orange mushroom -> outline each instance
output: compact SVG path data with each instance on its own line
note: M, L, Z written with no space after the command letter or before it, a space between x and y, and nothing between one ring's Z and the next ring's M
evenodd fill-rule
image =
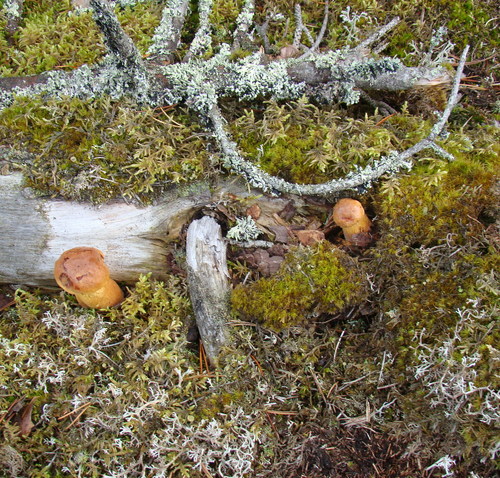
M354 199L344 198L339 200L333 209L332 217L335 223L342 228L346 241L357 246L367 246L372 240L370 232L371 226L371 222L367 216L361 203Z
M75 295L80 305L84 307L99 309L110 307L116 305L122 301L124 297L123 292L115 281L110 278L108 268L104 262L104 256L102 252L95 248L89 247L77 247L64 252L55 263L54 273L55 279L58 285L67 292Z

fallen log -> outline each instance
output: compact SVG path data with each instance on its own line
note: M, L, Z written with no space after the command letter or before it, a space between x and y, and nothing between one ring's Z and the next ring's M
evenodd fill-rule
M192 305L201 339L208 359L212 365L216 365L219 351L226 342L228 337L227 324L229 316L229 286L226 253L226 244L223 238L219 224L212 218L205 215L202 219L192 221L187 231L186 252L188 287Z
M56 287L53 272L54 263L63 251L80 246L95 247L104 253L112 278L122 283L134 283L141 274L152 273L153 278L164 279L169 271L167 259L172 249L172 242L178 239L182 227L190 223L194 215L205 206L234 198L255 197L259 194L240 181L221 181L217 188L211 190L207 184L190 185L188 196L181 188L173 189L170 195L157 204L145 207L141 207L121 201L99 206L89 204L34 197L22 185L22 174L0 175L0 283L33 286ZM258 204L270 216L284 208L290 199L269 197L260 195L257 199L252 199L252 203ZM297 198L297 205L303 201Z
M209 202L210 196L207 189L195 196L174 198L157 205L143 208L122 202L118 202L99 207L87 204L27 197L22 188L22 177L18 174L0 176L0 283L46 286L54 286L53 266L60 254L68 249L80 246L96 247L103 252L113 278L123 282L135 282L139 274L151 272L155 277L162 278L167 274L167 243L178 237L181 228L198 209Z

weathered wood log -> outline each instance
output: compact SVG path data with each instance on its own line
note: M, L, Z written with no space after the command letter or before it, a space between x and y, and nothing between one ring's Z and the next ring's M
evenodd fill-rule
M206 216L201 219L192 221L187 231L186 252L186 258L188 273L188 288L199 332L208 358L211 364L217 364L217 357L222 346L226 343L228 335L227 326L229 315L229 286L226 253L226 244L223 239L220 226L213 218Z
M190 222L193 216L205 206L213 202L228 201L232 197L253 197L251 204L257 204L268 217L283 209L290 199L259 196L256 190L249 189L242 181L221 181L219 185L210 189L207 184L190 185L189 194L178 189L154 206L140 207L122 202L116 202L99 206L83 203L30 197L29 190L23 189L21 173L7 175L0 175L0 283L48 287L57 286L53 277L53 266L60 254L66 250L80 246L96 247L104 253L106 263L110 269L111 277L119 282L134 283L140 274L152 273L153 277L163 280L168 272L167 258L171 251L171 243L178 238L182 227ZM305 202L297 197L294 204L298 207Z
M151 272L155 277L162 278L167 274L167 243L178 237L181 227L188 222L195 212L210 201L210 194L207 188L193 196L173 198L156 205L142 208L122 202L118 202L99 207L87 204L27 197L21 186L22 178L19 174L0 176L0 283L46 286L56 285L53 276L54 263L62 252L77 246L87 246L96 247L104 253L106 262L114 279L123 282L134 282L141 273Z

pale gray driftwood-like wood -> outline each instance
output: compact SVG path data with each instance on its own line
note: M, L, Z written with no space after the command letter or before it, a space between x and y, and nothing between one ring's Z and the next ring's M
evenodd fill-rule
M22 176L18 174L0 176L0 283L42 286L55 286L53 275L54 264L61 253L74 247L83 246L95 247L103 252L113 280L134 283L140 274L152 273L154 277L163 279L168 271L167 263L168 243L178 238L180 230L202 206L208 203L211 197L207 188L190 197L178 197L153 206L141 207L121 202L100 206L71 202L27 197L22 188Z
M112 277L116 281L133 284L141 274L151 273L157 279L164 279L168 273L167 257L172 250L171 242L178 239L182 227L190 223L194 215L205 206L223 204L235 197L241 200L249 198L248 205L258 204L262 212L260 223L265 227L265 218L271 218L285 207L292 199L265 196L250 188L241 180L222 180L210 190L207 184L191 184L188 190L176 188L158 204L144 207L118 202L97 206L85 203L30 197L28 190L22 188L22 174L0 175L0 283L31 286L57 287L53 276L53 266L60 254L66 250L81 246L95 247L103 252ZM304 212L307 207L303 199L297 197L292 200L298 210Z
M187 231L186 254L186 259L188 267L188 288L197 324L207 357L212 364L216 364L218 353L227 340L228 335L227 324L229 313L229 286L226 256L226 244L223 240L219 224L212 217L206 216L201 219L192 221Z

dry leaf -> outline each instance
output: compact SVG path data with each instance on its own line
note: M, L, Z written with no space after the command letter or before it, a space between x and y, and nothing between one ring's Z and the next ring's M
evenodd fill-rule
M325 236L323 232L318 230L300 230L295 232L300 243L306 246L310 246L325 239Z
M16 399L10 406L6 413L0 417L0 422L7 420L18 425L21 437L29 434L34 426L34 425L31 419L34 403L34 398L27 404L25 406L25 399L23 396L22 398Z
M15 304L15 300L5 295L0 293L0 312Z
M261 215L261 209L259 205L257 204L255 204L247 208L246 213L246 215L252 217L252 219L257 220Z
M280 51L280 55L276 58L281 59L294 58L300 55L300 50L294 46L292 45L287 45L283 47L282 47Z
M31 418L34 404L34 399L32 399L22 410L20 414L18 419L18 423L20 431L20 435L23 436L29 435L34 425Z
M290 242L289 229L289 228L284 226L278 225L274 225L276 226L269 226L269 229L275 234L274 241L277 242L286 244Z

